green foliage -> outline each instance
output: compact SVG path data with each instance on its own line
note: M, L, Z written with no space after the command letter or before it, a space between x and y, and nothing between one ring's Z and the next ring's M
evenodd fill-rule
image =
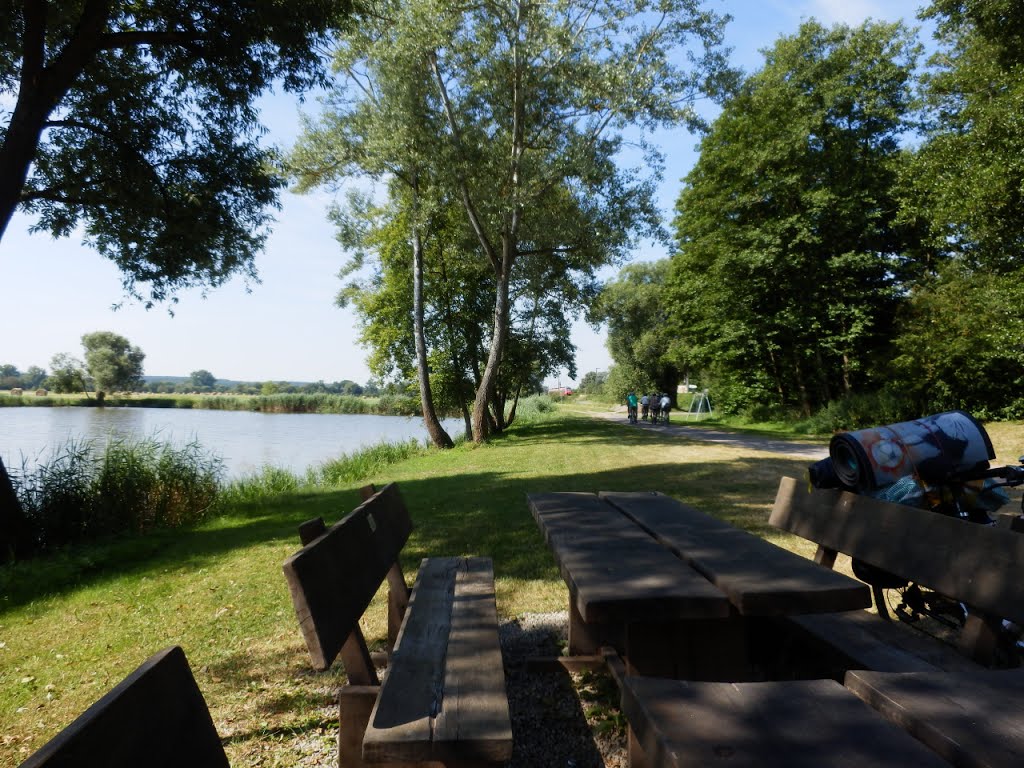
M321 49L350 6L348 2L262 0L244 3L175 0L41 3L27 0L10 0L0 5L0 98L7 105L0 127L0 238L16 207L38 217L35 228L68 237L80 226L86 242L117 265L132 296L145 284L149 302L164 300L186 286L220 284L237 272L255 280L254 255L262 246L282 180L270 170L273 153L260 146L255 99L273 83L296 92L316 83L322 75Z
M189 525L205 519L214 503L223 471L222 461L194 442L178 447L160 442L154 438L134 439L113 437L101 451L93 441L69 442L56 449L33 470L21 469L10 472L20 502L34 533L35 545L40 549L48 549L89 538L118 533L140 534L156 528Z
M982 419L1015 418L1020 414L1024 389L1024 321L1020 309L1024 304L1024 270L1002 275L973 272L953 264L944 271L940 279L920 286L913 292L900 320L890 372L891 385L899 390L923 413L963 408Z
M328 487L350 485L370 478L381 473L392 465L424 453L429 450L423 442L413 439L402 443L382 443L368 447L323 464L313 472L313 479L316 484Z
M676 347L678 337L667 321L670 310L666 288L667 277L671 268L669 260L628 265L621 270L616 280L605 285L591 314L592 319L605 323L607 328L607 345L612 358L622 370L615 376L616 390L624 386L637 392L653 390L675 392L680 376L676 361L680 354ZM634 372L623 378L625 369Z
M617 403L624 403L627 395L631 391L640 396L644 393L649 393L662 390L658 388L655 382L646 371L631 366L627 364L618 364L611 367L604 385L604 394Z
M557 413L556 401L548 395L534 395L521 399L517 405L516 416L517 422L524 424L536 423L554 418Z
M376 370L411 371L414 345L408 322L418 291L410 256L422 259L425 327L436 329L429 342L452 372L444 388L459 397L464 381L475 384L474 439L483 439L487 404L500 430L506 403L573 356L567 333L570 318L594 299L596 270L623 258L638 238L661 236L660 218L652 197L662 158L644 141L637 142L643 156L632 169L620 164L624 130L699 123L691 104L698 93L717 92L729 79L720 45L723 20L689 0L583 3L573 0L517 6L516 14L491 4L455 8L424 0L383 0L342 38L334 65L342 77L319 124L310 125L290 161L303 189L336 182L347 173L388 180L388 205L378 209L357 198L336 215L342 242L352 249L351 275L370 257L381 266L368 283L342 295L373 321L364 337L374 351ZM466 298L467 311L446 312L446 289Z
M139 347L131 345L126 338L115 333L102 331L82 335L82 342L86 367L98 390L111 391L115 390L130 391L139 387L142 381L144 354Z
M796 35L782 38L766 54L765 67L747 79L700 144L701 154L676 205L677 254L673 259L668 302L679 343L679 364L715 383L712 400L726 411L759 402L799 408L805 413L869 381L874 359L887 340L900 293L901 257L912 234L895 222L894 182L903 157L898 142L907 125L912 71L918 48L903 26L868 22L855 30L841 25L828 30L814 21L804 23Z
M597 396L604 394L608 373L603 371L590 371L585 374L580 381L577 391L580 395Z
M923 80L925 140L905 180L909 191L903 214L906 219L925 221L930 230L932 248L940 255L963 260L972 267L1013 273L1018 267L1017 255L1024 249L1024 59L1021 44L1024 34L1024 11L1017 0L934 0L923 14L937 23L940 50L931 61L932 69Z
M842 431L848 431L886 424L891 424L918 418L941 409L921 409L914 404L913 400L894 386L875 391L850 394L829 403L809 418L795 421L788 419L798 434L831 434ZM788 421L783 416L782 421Z
M46 385L54 391L61 394L68 393L82 392L86 391L87 387L85 366L82 362L65 353L61 353L54 356L50 363L51 372Z
M216 378L207 370L202 369L194 371L190 374L188 383L194 388L208 390L213 388L216 383Z

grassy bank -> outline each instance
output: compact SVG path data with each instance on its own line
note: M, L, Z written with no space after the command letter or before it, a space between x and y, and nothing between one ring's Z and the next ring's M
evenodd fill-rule
M320 514L330 523L358 503L358 485L398 481L417 527L405 549L403 566L411 577L421 557L432 555L488 555L494 559L500 613L507 617L529 612L565 609L568 594L524 502L527 492L657 489L686 500L743 527L809 554L810 548L768 529L767 519L780 475L801 475L807 462L755 451L741 452L563 412L555 417L520 426L487 446L462 445L449 452L422 451L354 482L316 488L269 477L265 492L236 497L224 515L197 527L156 532L144 538L111 540L62 552L57 556L0 570L0 766L15 766L155 651L172 643L184 646L234 766L296 765L311 742L334 743L337 717L333 691L344 678L339 665L329 674L312 674L279 566L297 547L297 524ZM1024 428L990 429L1004 459L1024 448ZM387 628L380 595L364 629L371 642L381 644Z

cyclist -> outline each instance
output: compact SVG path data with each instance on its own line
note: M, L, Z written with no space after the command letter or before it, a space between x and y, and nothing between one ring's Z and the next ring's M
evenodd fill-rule
M629 422L635 424L637 421L637 411L638 399L634 392L630 391L627 396L627 404L628 418Z
M657 394L652 394L649 399L649 404L651 419L651 423L656 424L658 420L660 407L659 404L659 399Z
M667 393L662 393L659 401L659 405L664 423L668 423L669 419L669 413L671 406L671 401Z
M647 421L649 417L649 406L650 400L649 395L645 394L640 398L641 412L641 418L645 421Z

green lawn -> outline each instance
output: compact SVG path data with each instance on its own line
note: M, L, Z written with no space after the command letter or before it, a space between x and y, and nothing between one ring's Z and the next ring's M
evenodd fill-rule
M332 695L344 673L312 674L279 566L297 547L297 525L320 514L330 523L357 504L359 483L350 487L280 496L234 510L232 514L194 529L158 532L146 538L93 545L34 563L0 569L0 766L15 766L155 651L171 644L183 645L235 766L295 764L310 739L333 743L336 718ZM525 504L525 494L534 491L661 490L806 554L811 546L768 529L767 520L780 475L801 476L808 462L760 452L740 452L563 412L550 420L520 426L486 446L463 445L449 452L433 452L396 464L372 483L398 482L417 527L403 554L406 573L411 579L420 558L430 555L486 555L494 558L499 612L504 616L566 608L567 592ZM380 594L363 628L371 642L382 643L385 632L385 609ZM998 445L1013 445L1024 446L1024 429L1016 425L992 431Z

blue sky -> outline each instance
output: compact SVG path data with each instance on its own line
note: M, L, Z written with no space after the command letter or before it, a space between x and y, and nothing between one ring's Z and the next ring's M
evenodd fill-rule
M240 380L367 381L366 352L358 346L356 320L352 312L334 307L333 298L340 285L336 275L343 258L324 213L331 199L326 193L298 196L287 193L265 251L256 261L262 283L248 287L238 278L204 296L199 290L181 293L172 318L161 306L148 310L128 301L116 312L111 307L124 301L120 276L113 264L81 245L76 237L55 241L46 234L28 234L31 220L19 215L12 221L0 246L0 306L5 327L0 338L0 363L12 363L23 371L33 364L47 368L53 355L64 352L81 357L80 336L91 331L107 330L122 334L146 353L145 372L151 375L184 375L205 368L219 378ZM761 66L760 50L770 46L780 35L794 33L802 19L813 17L824 23L904 19L915 26L919 0L712 0L711 5L734 16L726 34L736 64L749 72ZM669 158L658 198L668 223L684 175L694 163L696 139L682 130L655 137ZM297 135L299 106L289 94L265 97L261 106L270 142L287 146ZM602 331L594 331L581 321L574 326L578 375L610 366ZM653 246L636 251L637 260L660 258L665 254ZM562 384L573 383L565 374L558 379ZM316 110L312 100L304 109Z

